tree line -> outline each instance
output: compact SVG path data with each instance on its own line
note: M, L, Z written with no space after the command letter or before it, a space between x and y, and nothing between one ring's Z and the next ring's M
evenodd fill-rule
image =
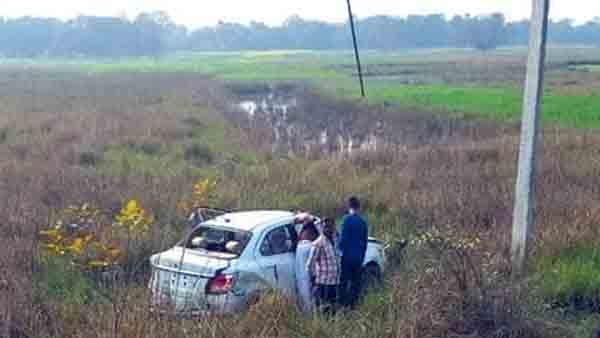
M57 19L28 17L13 19L0 18L0 56L9 57L98 57L155 56L168 52L178 50L208 51L290 49L346 49L351 47L349 23L333 23L304 19L296 15L290 17L278 26L269 26L260 22L252 22L247 25L237 23L219 22L216 26L190 30L173 22L167 14L161 11L141 14L132 20L122 17L80 16L72 20L62 21ZM508 22L503 14L497 13L484 16L465 15L448 18L443 15L411 15L407 17L399 17L380 15L356 20L360 48L388 50L410 48L468 47L484 50L493 49L503 45L527 45L529 21ZM600 17L583 24L577 25L571 20L551 21L549 28L549 43L600 45Z

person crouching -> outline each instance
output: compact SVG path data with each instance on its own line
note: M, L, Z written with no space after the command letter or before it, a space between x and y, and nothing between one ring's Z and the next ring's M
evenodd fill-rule
M307 263L307 268L314 281L314 286L315 304L318 310L322 311L329 314L335 312L337 300L337 290L341 275L340 260L334 242L334 238L336 230L334 219L324 219L323 224L322 233L313 243Z

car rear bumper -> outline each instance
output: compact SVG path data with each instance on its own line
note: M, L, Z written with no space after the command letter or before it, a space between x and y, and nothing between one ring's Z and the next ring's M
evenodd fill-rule
M153 294L150 310L153 312L166 315L178 317L198 317L239 313L247 308L248 303L245 297L235 295L232 293L221 295L198 296L202 299L182 299L172 300L165 297L161 297Z
M171 309L163 308L155 306L150 306L150 312L158 315L176 319L187 319L207 317L214 316L215 313L208 311L191 310L189 311L178 311Z

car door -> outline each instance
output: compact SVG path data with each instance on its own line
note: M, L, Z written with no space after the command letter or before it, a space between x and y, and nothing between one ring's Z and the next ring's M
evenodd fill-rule
M291 296L295 295L295 273L294 269L295 257L295 250L297 238L294 228L291 224L283 224L271 228L266 231L261 239L261 241L257 247L257 261L267 281L275 288Z

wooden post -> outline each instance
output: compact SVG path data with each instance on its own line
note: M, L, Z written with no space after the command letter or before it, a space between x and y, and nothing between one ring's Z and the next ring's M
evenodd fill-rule
M361 95L363 98L366 96L365 92L363 79L362 70L357 41L354 23L354 19L352 11L351 6L350 0L347 0L347 5L352 36L353 42L354 51L357 67L358 74L360 83Z
M544 64L546 51L546 44L548 17L550 0L533 0L533 9L529 32L530 36L523 107L523 113L521 129L521 138L514 208L511 253L512 257L513 275L518 277L523 272L526 260L527 248L527 242L533 221L533 195L535 168L535 152L537 140L537 132L539 121L539 115L543 93Z

